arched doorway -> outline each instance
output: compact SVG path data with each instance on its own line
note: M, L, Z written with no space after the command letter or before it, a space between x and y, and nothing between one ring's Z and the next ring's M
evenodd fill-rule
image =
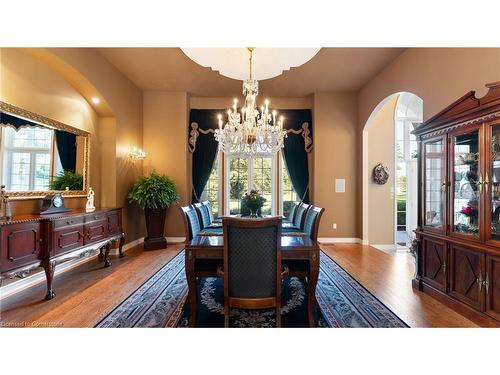
M415 137L411 133L414 123L422 122L423 112L423 102L417 95L407 92L400 92L391 95L382 100L373 111L363 129L363 243L368 244L385 251L393 252L406 249L417 223L417 145ZM389 169L390 178L385 185L377 185L371 179L373 167L380 162Z

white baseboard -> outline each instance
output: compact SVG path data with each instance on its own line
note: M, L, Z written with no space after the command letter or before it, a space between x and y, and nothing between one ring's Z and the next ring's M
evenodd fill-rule
M167 243L181 243L185 242L185 237L166 237L167 241Z
M5 298L33 286L46 281L46 279L44 271L40 271L24 278L0 287L0 301ZM80 259L76 259L68 261L56 266L54 276L61 274L92 260L98 256L96 255ZM142 243L144 239L140 237L140 239L135 240L128 243L123 246L123 250L124 252ZM118 249L111 249L109 254L118 255Z
M144 237L137 239L128 243L124 244L123 248L123 252L125 252L130 249L134 247L139 245L139 244L143 243L144 239ZM113 255L118 255L119 253L119 252L118 248L114 248L110 250L110 254Z
M344 243L362 243L362 240L359 238L350 238L330 237L319 237L318 240L319 243L324 244Z

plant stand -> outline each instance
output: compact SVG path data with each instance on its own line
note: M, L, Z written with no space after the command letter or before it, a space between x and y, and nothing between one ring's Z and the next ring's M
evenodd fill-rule
M166 248L167 244L166 238L164 236L164 231L166 216L166 209L145 209L145 215L147 232L147 236L144 241L144 250L154 250Z

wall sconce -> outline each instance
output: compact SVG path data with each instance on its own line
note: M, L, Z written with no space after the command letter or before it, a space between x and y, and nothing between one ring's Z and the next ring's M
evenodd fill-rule
M146 157L146 153L145 151L134 146L130 151L129 149L129 157L134 160L144 160Z

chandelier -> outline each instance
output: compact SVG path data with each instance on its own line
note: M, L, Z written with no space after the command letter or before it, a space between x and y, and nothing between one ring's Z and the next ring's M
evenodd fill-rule
M252 78L252 55L254 48L248 48L250 53L249 62L249 79L243 80L243 94L245 98L244 104L238 112L238 100L234 99L232 109L227 110L227 122L223 126L222 114L218 114L218 118L219 128L215 130L215 138L219 144L219 149L226 154L239 154L244 156L248 156L256 154L273 154L279 151L283 146L284 139L287 133L283 129L285 119L281 115L277 121L277 111L269 111L269 101L266 99L263 105L258 109L256 105L256 101L258 94L258 81Z

